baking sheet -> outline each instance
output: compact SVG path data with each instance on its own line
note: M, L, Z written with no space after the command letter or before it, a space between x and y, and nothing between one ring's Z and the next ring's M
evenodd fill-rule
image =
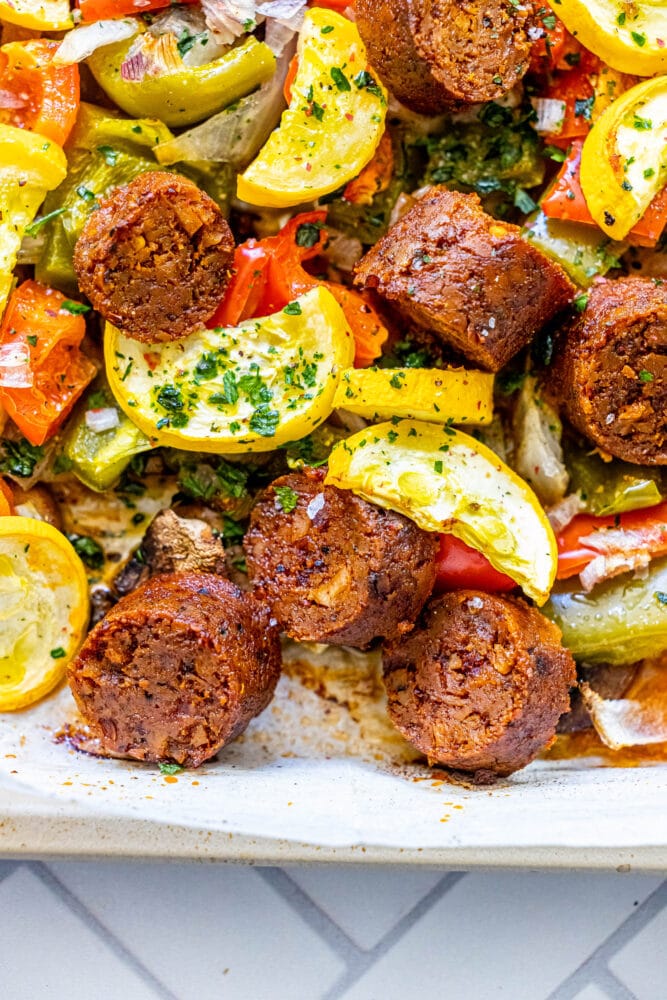
M426 767L387 722L375 659L352 653L324 653L292 646L286 650L286 670L272 706L250 726L245 736L198 770L165 777L156 766L90 757L53 738L65 725L76 721L74 704L67 688L28 712L3 717L0 727L0 797L6 804L13 795L30 803L21 815L38 820L42 802L44 815L59 812L92 820L103 818L151 825L154 830L200 831L253 841L291 843L328 851L362 847L404 852L461 852L469 865L476 851L519 850L529 859L542 849L655 850L667 846L667 766L620 768L600 767L598 760L542 760L493 788L472 789L454 785ZM135 855L152 853L137 843ZM77 854L76 832L69 853ZM255 855L266 856L266 846Z

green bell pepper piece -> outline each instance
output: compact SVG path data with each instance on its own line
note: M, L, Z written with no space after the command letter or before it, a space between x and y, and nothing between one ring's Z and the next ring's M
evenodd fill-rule
M540 210L527 220L523 231L524 237L544 253L563 267L573 281L581 287L588 288L596 277L606 274L609 270L618 266L620 258L627 248L627 244L615 242L604 235L597 228L580 223L547 218Z
M138 454L150 450L153 446L147 437L137 428L117 405L112 393L105 380L100 376L79 407L73 420L70 424L62 452L71 464L71 471L89 488L98 492L104 492L114 486L133 457ZM117 427L101 432L94 431L86 424L86 414L90 409L113 407L118 411L119 423Z
M651 562L647 579L636 579L627 574L601 584L588 595L570 588L556 591L542 610L562 631L564 644L577 660L591 664L606 663L613 665L629 664L642 659L659 655L667 648L667 557Z
M36 268L36 278L69 294L76 294L77 284L72 259L74 247L88 216L98 204L98 199L113 187L127 183L142 172L161 169L151 152L159 142L171 137L170 131L160 121L123 119L106 110L82 103L76 125L65 148L69 166L67 177L47 198L43 207L43 216L59 212L45 227L47 238L42 257Z
M250 93L271 77L275 71L275 56L267 45L250 36L244 42L208 64L192 67L184 65L176 70L166 70L158 76L148 76L140 81L122 79L121 68L131 46L136 45L136 38L98 49L87 61L95 79L109 97L126 113L138 117L158 117L171 127L187 126L203 120Z
M590 454L579 448L569 445L566 449L566 463L571 479L571 492L580 493L586 512L598 516L609 516L653 506L660 503L667 495L665 478L661 469L634 465L616 460L606 463L596 454Z

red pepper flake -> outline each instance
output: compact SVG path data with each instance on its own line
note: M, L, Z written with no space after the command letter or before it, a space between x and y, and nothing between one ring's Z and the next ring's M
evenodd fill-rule
M348 113L345 114L345 118L349 121L351 122L354 120L354 116L353 114L348 112Z
M662 38L657 38L656 41L659 48L664 48L665 46L665 42Z
M160 355L155 352L148 352L143 355L143 359L151 371L155 371L160 361Z
M306 165L306 171L310 172L312 169L312 165L309 161Z

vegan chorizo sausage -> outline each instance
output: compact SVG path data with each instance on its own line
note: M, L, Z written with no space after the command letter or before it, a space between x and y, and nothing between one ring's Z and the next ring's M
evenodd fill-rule
M434 187L365 255L357 269L356 281L362 288L373 289L407 319L434 333L473 362L492 372L501 369L574 296L574 287L563 270L523 239L519 227L495 220L483 211L478 196L448 191L445 187Z
M267 610L224 578L210 574L172 574L155 577L114 606L91 632L69 669L68 679L79 708L103 752L124 755L141 761L171 761L196 768L243 732L248 723L270 703L282 666L278 631Z
M528 69L531 44L528 37L529 5L514 5L498 0L483 3L474 0L356 0L355 9L357 25L368 52L370 63L397 99L413 110L425 114L437 114L464 104L497 100L514 87Z
M667 285L646 277L603 281L591 289L585 310L567 329L554 369L568 418L578 430L600 448L618 458L633 463L653 465L667 465Z
M399 731L433 762L457 770L485 775L507 775L529 763L554 737L559 717L569 708L569 690L576 680L575 664L569 652L562 647L558 628L521 600L464 589L437 597L426 605L413 632L384 646L383 663L390 718Z
M234 251L233 234L215 202L188 179L171 173L149 171L140 175L127 185L114 189L88 218L75 248L74 263L80 287L103 317L123 332L142 342L159 342L183 338L195 327L209 319L217 308L229 280Z
M254 509L244 543L249 574L257 595L266 602L288 635L296 640L367 647L375 638L397 636L411 627L434 585L438 536L425 532L403 516L378 508L349 492L323 484L323 474L313 471L285 476L270 485Z

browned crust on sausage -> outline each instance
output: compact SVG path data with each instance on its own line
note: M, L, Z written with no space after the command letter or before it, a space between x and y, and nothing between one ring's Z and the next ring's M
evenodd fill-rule
M499 371L561 309L574 297L574 287L563 270L522 238L519 227L495 220L483 211L477 195L452 192L443 187L433 187L369 252L358 265L355 283L376 292L408 319L434 333L473 362L491 371Z
M667 285L646 277L602 282L591 289L586 309L566 332L554 369L568 418L577 429L604 451L628 462L653 465L667 465Z
M528 764L553 739L559 718L569 708L569 688L577 681L573 657L562 647L559 629L523 601L470 590L444 594L426 605L412 634L385 645L383 663L391 719L398 730L432 762L465 772L489 772L505 776Z
M425 114L437 114L461 105L496 100L512 89L528 70L531 46L527 33L530 16L528 5L519 8L501 0L483 3L474 0L356 0L355 8L357 25L368 52L369 61L396 98L414 111Z
M219 304L230 277L235 245L232 233L215 202L192 182L176 174L155 171L141 174L128 185L114 189L88 218L75 248L74 263L80 287L103 317L126 334L147 343L180 339L210 318Z
M227 580L211 574L171 574L153 578L130 595L122 599L90 633L79 654L69 667L68 680L81 713L104 752L124 755L141 761L172 761L194 768L201 764L242 733L253 718L270 703L282 667L278 632L266 609Z
M323 485L323 475L314 471L306 474L290 474L276 481L266 490L254 509L244 543L249 574L257 595L268 604L287 634L297 640L341 644L363 648L379 637L395 637L410 628L434 586L438 539L400 515L375 507L348 491ZM294 491L298 499L295 509L287 514L281 508L276 489L283 487Z

